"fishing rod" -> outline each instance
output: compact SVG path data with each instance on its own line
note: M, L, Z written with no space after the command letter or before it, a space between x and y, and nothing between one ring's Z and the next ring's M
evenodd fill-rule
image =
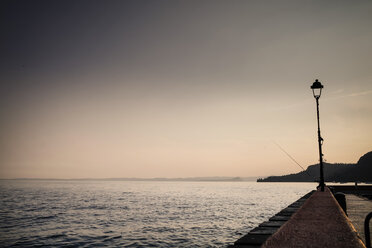
M304 169L290 154L283 149L285 148L282 148L279 144L274 141L272 142L282 151L293 161L305 172L306 172L309 177L314 178L307 172L308 171Z

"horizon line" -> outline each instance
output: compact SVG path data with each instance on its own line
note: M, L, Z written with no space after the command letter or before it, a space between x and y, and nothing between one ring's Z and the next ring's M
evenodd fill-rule
M217 181L224 181L228 180L233 181L242 181L247 180L245 181L254 180L260 178L260 176L243 177L235 176L227 177L229 176L208 176L206 177L151 177L147 178L143 177L105 177L99 178L91 177L93 178L88 177L84 178L57 178L27 177L5 178L0 178L0 180L100 180L105 181L103 180L122 181L152 181L150 180L157 181L163 181L161 180L168 181L175 180L179 181L183 180L187 181L188 180L197 180L204 181L202 180Z

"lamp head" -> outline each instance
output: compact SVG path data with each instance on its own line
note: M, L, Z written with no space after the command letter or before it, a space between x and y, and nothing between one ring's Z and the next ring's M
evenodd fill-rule
M322 82L317 81L319 80L317 78L313 84L312 84L311 88L313 92L314 97L318 99L319 97L320 99L322 89L324 86L320 83Z

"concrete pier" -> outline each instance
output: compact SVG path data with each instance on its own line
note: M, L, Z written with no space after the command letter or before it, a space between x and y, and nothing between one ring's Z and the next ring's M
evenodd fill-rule
M309 198L298 212L279 230L266 241L262 247L266 248L289 247L320 247L327 248L340 247L361 248L365 247L352 224L347 217L337 202L328 188L326 188L324 192L317 191Z
M231 246L228 248L248 248L261 247L264 242L271 236L279 230L291 217L294 214L299 210L308 198L312 195L314 191L311 191L278 213L272 217L267 221L262 223L257 227L250 231L249 233L238 240Z
M267 222L265 222L234 243L233 248L247 248L262 247L266 248L289 247L343 247L364 248L365 246L353 225L340 206L328 188L324 192L316 191L307 199L305 197L294 203L273 217Z

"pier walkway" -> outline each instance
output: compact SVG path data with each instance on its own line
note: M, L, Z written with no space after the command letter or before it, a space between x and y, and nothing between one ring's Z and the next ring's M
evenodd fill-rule
M319 191L314 192L292 216L277 230L273 230L272 235L266 234L261 236L265 239L261 244L251 242L250 238L252 235L248 234L234 243L233 248L245 248L262 247L267 248L290 247L313 247L332 248L336 247L365 248L365 246L351 222L342 209L328 188L323 192Z
M361 248L365 247L353 226L327 187L324 192L317 191L306 201L301 209L277 232L266 241L262 247L269 248L276 247L340 247Z
M346 194L347 211L349 219L350 219L353 225L359 234L365 244L364 223L365 217L366 217L368 213L372 211L372 200L369 200L365 198L352 194Z

